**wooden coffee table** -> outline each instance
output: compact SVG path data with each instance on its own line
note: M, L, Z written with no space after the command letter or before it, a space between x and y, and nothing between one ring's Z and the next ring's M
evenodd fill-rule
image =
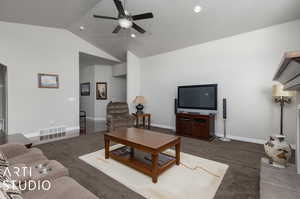
M153 183L156 183L159 175L175 164L180 165L180 146L181 142L180 137L166 134L158 133L153 131L142 129L133 128L124 129L115 131L104 135L105 143L105 158L107 159L110 157L115 160L135 169L147 175L152 177ZM125 145L125 147L121 147L117 149L110 151L109 149L111 141ZM167 149L172 147L175 146L176 152L175 157L167 154L162 153ZM137 155L138 151L142 152L149 155L147 158L147 155L141 157Z

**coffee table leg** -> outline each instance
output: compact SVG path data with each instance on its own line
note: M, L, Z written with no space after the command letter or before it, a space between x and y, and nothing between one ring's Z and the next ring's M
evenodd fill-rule
M180 152L181 144L179 141L179 143L175 145L176 155L176 164L179 165L180 165Z
M105 139L105 159L109 159L109 152L110 140L106 138Z
M139 118L140 117L136 116L136 128L139 128Z
M158 154L152 154L152 181L153 183L157 183L158 175Z

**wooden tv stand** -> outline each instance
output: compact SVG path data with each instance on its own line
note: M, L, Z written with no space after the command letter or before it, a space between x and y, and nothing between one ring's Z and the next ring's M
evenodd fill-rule
M215 115L213 114L208 115L204 115L193 113L177 113L176 116L176 134L184 136L187 136L205 140L212 140L215 136Z

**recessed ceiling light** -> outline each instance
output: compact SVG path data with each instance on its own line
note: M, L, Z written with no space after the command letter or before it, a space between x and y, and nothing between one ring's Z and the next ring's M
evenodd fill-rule
M80 30L82 31L86 28L84 26L80 26Z
M136 36L133 32L131 35L132 38L136 38Z
M194 7L194 12L197 13L201 12L202 8L201 6L197 5Z

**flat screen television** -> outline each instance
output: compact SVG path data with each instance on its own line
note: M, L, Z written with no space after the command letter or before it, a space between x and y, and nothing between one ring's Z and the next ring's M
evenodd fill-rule
M178 108L189 109L194 109L213 110L217 110L217 84L209 84L207 85L203 85L183 86L179 86L178 89Z

